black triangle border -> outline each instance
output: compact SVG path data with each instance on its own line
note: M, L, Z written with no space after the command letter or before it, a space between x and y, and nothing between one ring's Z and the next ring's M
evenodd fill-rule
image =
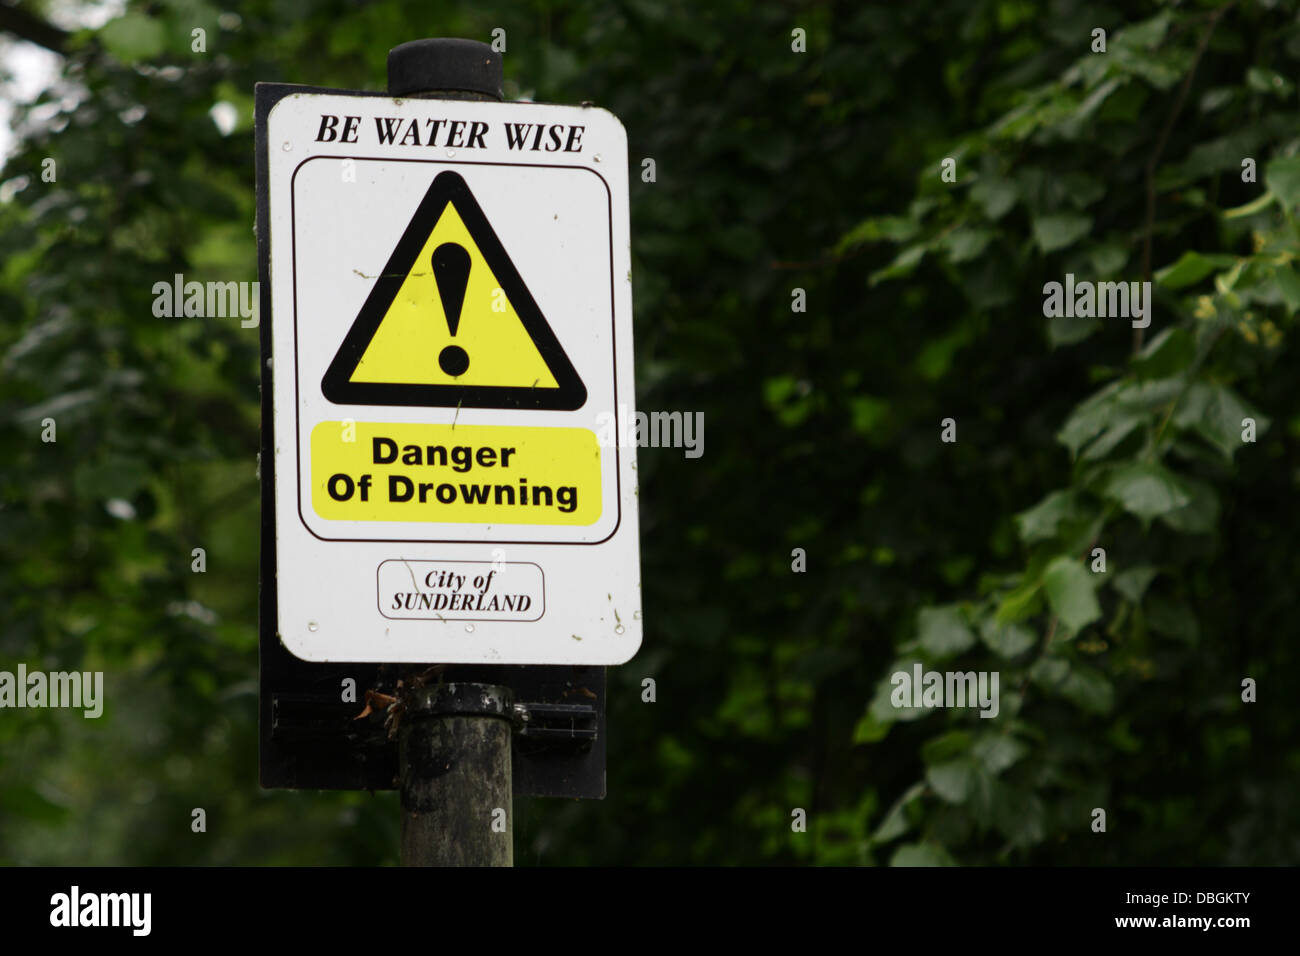
M334 404L559 410L576 410L586 403L587 390L462 176L447 169L434 178L321 381L323 396ZM350 382L350 378L448 203L454 206L555 380L559 388L537 388L530 386L501 386Z

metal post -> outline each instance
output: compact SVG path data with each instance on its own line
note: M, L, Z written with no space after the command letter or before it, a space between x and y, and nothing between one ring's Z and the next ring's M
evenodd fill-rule
M489 45L474 40L450 38L428 38L404 43L390 50L387 63L388 79L388 92L390 96L502 101L502 59Z
M401 862L408 866L511 866L513 862L513 826L510 710L512 702L510 689L493 684L460 682L418 689L407 698L399 736L401 823ZM486 44L466 39L432 38L404 43L390 50L387 63L389 95L404 97L502 101L502 58Z
M511 866L513 862L511 743L511 693L507 687L477 683L451 683L418 689L408 699L399 734L401 824L401 862L408 866Z

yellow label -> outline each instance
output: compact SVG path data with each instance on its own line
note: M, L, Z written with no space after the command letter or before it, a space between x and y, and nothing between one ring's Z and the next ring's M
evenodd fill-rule
M594 431L579 428L446 425L325 421L313 427L310 444L312 506L319 516L328 520L504 524L591 525L602 516L601 449Z
M352 383L473 385L553 389L559 386L500 283L452 203L447 204L351 375ZM435 251L447 243L462 248L469 266L455 335L453 335L433 263ZM468 365L454 376L439 366L438 355L450 345L462 350Z

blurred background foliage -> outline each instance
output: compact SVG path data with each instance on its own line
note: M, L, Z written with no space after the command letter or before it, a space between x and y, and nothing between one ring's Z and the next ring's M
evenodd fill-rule
M16 115L19 141L0 173L0 668L104 669L108 694L103 719L45 709L0 712L0 863L395 863L397 840L393 794L262 792L256 770L257 332L230 320L155 318L151 287L179 272L197 280L254 281L252 91L257 80L382 90L387 49L418 36L506 37L507 97L604 105L622 118L630 138L639 408L704 411L705 457L643 448L640 458L645 645L633 663L612 670L608 799L517 802L518 863L1085 864L1293 863L1300 859L1295 598L1300 377L1294 375L1300 119L1294 82L1300 39L1295 2L1093 4L1068 0L936 0L930 4L641 0L448 4L347 0L133 1L102 27L32 35L30 23L58 20L50 2L0 9L0 28L60 49L62 76ZM1084 279L1154 281L1154 321L1139 339L1125 320L1044 319L1043 283ZM1001 714L893 708L889 675L917 661L927 669L1000 671ZM208 833L190 832L192 807L207 809ZM657 679L658 703L641 703L643 677ZM1093 807L1107 809L1107 834L1091 832ZM792 809L808 811L808 833L791 832ZM1259 681L1258 703L1241 702L1245 677ZM641 158L656 159L657 182L641 182ZM193 548L206 548L207 573L191 573ZM39 439L45 417L57 420L57 444ZM1257 421L1257 442L1241 442L1243 417ZM939 441L944 418L956 420L957 442ZM807 572L792 572L793 548L806 549ZM793 29L806 30L807 53L791 51ZM192 52L193 29L206 29L206 53ZM41 181L44 158L56 160L57 182Z

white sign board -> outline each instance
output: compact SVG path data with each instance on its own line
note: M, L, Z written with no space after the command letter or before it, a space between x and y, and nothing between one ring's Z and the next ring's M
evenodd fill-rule
M289 95L273 106L267 121L271 272L275 503L279 637L288 649L305 660L541 664L618 664L632 658L641 640L635 444L621 442L634 407L626 133L616 117L600 109L303 92Z

